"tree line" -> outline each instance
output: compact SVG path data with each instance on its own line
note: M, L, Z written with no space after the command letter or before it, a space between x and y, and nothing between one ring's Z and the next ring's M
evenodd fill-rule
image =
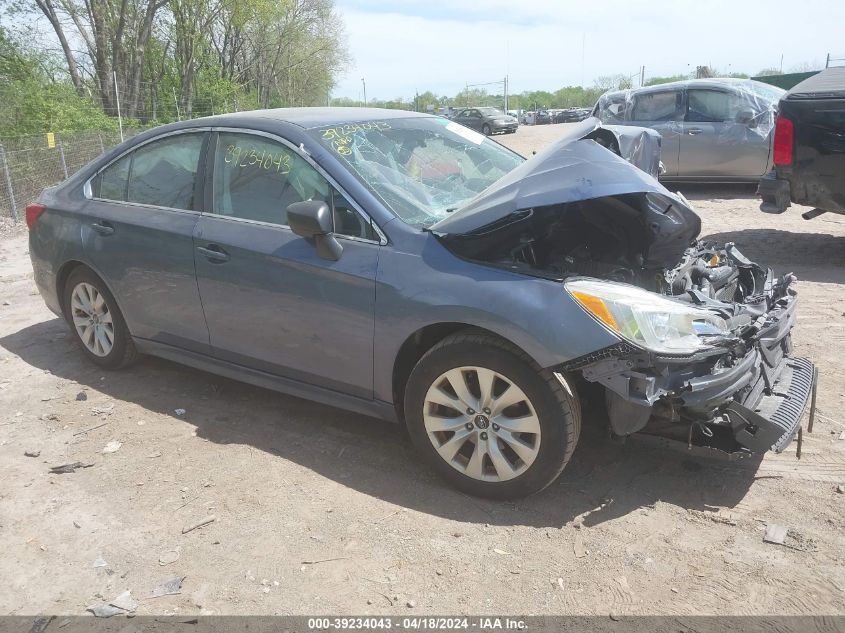
M77 128L87 116L99 125L98 114L108 119L118 114L143 126L234 110L291 106L325 105L337 78L349 61L343 23L331 0L0 0L6 24L0 27L0 134L42 131L45 125L56 130ZM52 41L44 41L33 24L47 20Z
M637 86L632 77L619 74L598 77L590 87L574 86L567 86L554 91L537 90L507 95L507 109L514 110L562 109L574 107L592 107L603 93L612 90L630 89ZM443 107L490 106L503 109L505 97L502 93L490 93L480 88L466 88L453 95L439 95L431 91L420 92L409 98L398 97L391 100L369 100L367 105L374 107L382 107L426 111L431 111ZM745 73L719 73L705 66L700 66L693 73L667 76L654 76L647 79L643 85L648 86L700 77L713 77L718 76L748 79L749 75ZM359 106L364 104L360 101L348 98L341 98L332 100L333 105ZM758 75L772 74L771 69L762 70Z
M0 137L45 132L116 128L118 108L127 126L146 127L179 119L257 108L322 105L361 106L362 101L330 95L337 79L350 63L343 23L331 0L0 0ZM508 95L507 109L526 110L592 106L604 91L634 87L634 77L611 75L597 78L590 87L567 86L554 91L537 90ZM504 108L504 95L468 87L452 95L425 92L389 100L370 100L367 105L427 112L446 106L488 105ZM698 66L693 73L647 79L645 86L718 73L705 66ZM766 68L757 75L779 72ZM734 77L749 77L743 73L730 73Z

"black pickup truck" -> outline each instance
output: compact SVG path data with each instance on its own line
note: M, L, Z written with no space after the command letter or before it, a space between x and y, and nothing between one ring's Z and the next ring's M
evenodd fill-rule
M802 215L807 220L826 212L845 214L845 66L826 69L798 84L785 94L779 103L773 147L773 170L764 176L759 183L758 193L762 199L761 210L768 213L783 213L792 203L814 207Z

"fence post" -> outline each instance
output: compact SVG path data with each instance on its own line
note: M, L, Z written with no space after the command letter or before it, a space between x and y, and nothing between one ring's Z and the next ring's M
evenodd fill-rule
M6 182L9 193L11 208L11 212L12 218L16 221L18 221L18 217L12 184L11 178L4 148L2 144L0 144L0 162L2 164Z
M58 143L58 148L60 156L64 174L64 178L67 179L68 177L68 173L63 146L61 138Z
M101 153L104 153L105 151L104 145L101 133L98 132L97 134L100 146L101 146Z

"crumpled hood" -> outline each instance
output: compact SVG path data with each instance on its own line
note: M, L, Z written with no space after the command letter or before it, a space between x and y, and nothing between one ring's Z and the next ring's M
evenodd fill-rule
M623 194L648 193L660 194L695 215L685 202L665 188L653 177L594 141L583 137L597 129L596 119L588 119L573 128L554 144L537 154L497 181L464 206L430 227L431 231L440 234L463 234L472 232L518 211ZM651 160L642 144L631 140L623 144L615 130L610 130L616 135L622 152L635 151ZM635 127L633 133L642 136Z

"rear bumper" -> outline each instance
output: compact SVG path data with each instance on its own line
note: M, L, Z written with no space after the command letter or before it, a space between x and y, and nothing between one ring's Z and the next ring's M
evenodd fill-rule
M762 200L760 207L762 212L776 214L782 213L791 205L791 189L789 180L779 179L775 171L771 171L761 178L759 182L757 192Z
M835 170L829 168L823 173L818 171L819 167L802 165L801 167L778 167L768 173L759 181L757 193L762 199L760 210L767 213L782 213L792 204L812 207L823 212L845 214L845 187L843 187L841 178ZM804 216L807 220L817 215Z

